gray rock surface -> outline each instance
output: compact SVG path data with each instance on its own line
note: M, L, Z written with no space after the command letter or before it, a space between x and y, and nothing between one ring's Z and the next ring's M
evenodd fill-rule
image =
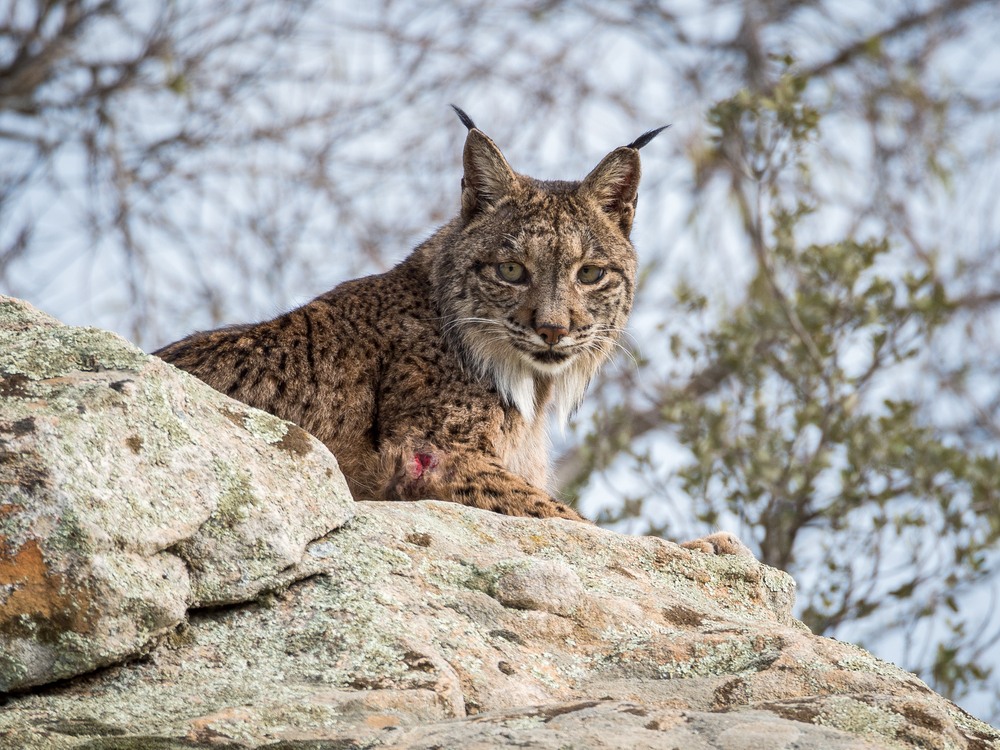
M227 399L199 381L138 350L114 334L94 329L68 327L22 302L0 296L0 690L11 690L80 674L139 653L182 621L188 607L244 601L318 571L320 563L304 554L307 543L344 524L354 507L336 462L323 445L296 426Z
M790 615L794 585L788 576L745 557L714 557L653 538L630 537L569 521L510 518L451 504L430 501L419 503L360 503L350 523L307 547L326 572L248 604L191 611L185 624L142 660L10 698L0 716L0 741L27 748L236 747L324 749L382 746L404 748L718 748L1000 748L1000 734L932 692L919 679L849 644L813 636ZM557 586L538 585L533 576L552 570L577 598L572 604Z
M892 748L1000 749L1000 734L934 693L915 677L852 645L814 636L791 616L795 585L788 576L743 556L715 556L655 539L630 537L567 520L511 518L448 503L359 503L346 507L332 457L311 440L307 452L281 448L294 428L217 395L104 333L60 327L9 301L0 316L17 347L0 345L5 403L0 468L0 634L5 640L0 674L10 685L25 686L24 642L46 647L32 681L52 683L6 695L0 715L0 748L118 750L269 747L273 750L343 750L347 748L673 748L685 750ZM88 663L112 665L54 684L64 663L78 670ZM66 353L89 335L95 354ZM41 366L40 351L62 364ZM127 441L133 435L143 440L135 453Z

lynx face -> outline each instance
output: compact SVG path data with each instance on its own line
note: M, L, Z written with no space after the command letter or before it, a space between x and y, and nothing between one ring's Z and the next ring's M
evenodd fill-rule
M532 421L542 386L552 384L558 416L563 422L576 409L592 376L611 355L631 310L637 261L629 236L639 174L636 150L627 148L613 152L583 182L542 182L513 173L494 144L484 136L474 141L472 132L466 150L466 176L463 182L463 227L450 257L437 263L435 276L447 334L463 353L466 363L493 381L502 395Z

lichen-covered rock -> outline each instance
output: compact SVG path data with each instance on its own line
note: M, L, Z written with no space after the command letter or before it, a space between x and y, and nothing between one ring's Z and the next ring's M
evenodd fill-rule
M794 585L788 576L745 557L720 557L687 550L657 539L629 537L572 521L511 518L448 503L359 503L352 523L309 545L308 553L326 572L252 603L190 612L187 623L142 660L10 699L0 714L0 746L46 749L126 750L130 748L267 747L273 750L342 750L346 748L638 748L741 750L745 748L941 748L1000 749L1000 734L934 693L915 677L848 644L814 636L790 615Z
M525 565L519 565L501 575L496 584L494 598L506 607L518 609L543 611L558 615L568 616L585 601L585 590L577 574L570 568L564 564L552 561L533 561Z
M304 554L306 544L345 523L354 507L335 460L324 446L297 427L234 401L106 331L66 326L18 300L0 296L0 692L80 674L142 652L181 622L188 607L244 601L317 572L324 563Z

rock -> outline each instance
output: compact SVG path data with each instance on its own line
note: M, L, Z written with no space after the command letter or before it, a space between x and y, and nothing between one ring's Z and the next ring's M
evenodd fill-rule
M536 610L564 616L570 615L585 600L585 590L577 574L569 567L561 563L550 561L534 561L526 565L522 565L501 575L496 585L495 598L506 607L527 610Z
M189 607L244 601L317 572L323 564L304 554L307 543L346 523L354 507L335 460L324 446L296 426L228 399L199 381L138 350L114 334L95 329L67 327L23 302L0 296L0 690L19 689L86 672L139 653L176 628Z
M100 664L114 665L69 680L8 694L0 715L0 747L46 750L165 750L269 747L273 750L343 750L347 748L674 748L681 750L764 748L959 748L1000 750L1000 733L941 698L915 677L849 644L814 636L791 616L795 586L789 577L743 554L721 556L560 519L511 518L448 503L357 503L349 508L332 457L293 427L225 399L105 333L65 328L16 302L0 307L6 330L0 351L5 407L0 470L6 498L0 506L2 678L18 689Z
M0 715L0 741L33 748L246 747L305 750L381 746L397 748L595 747L650 748L1000 748L1000 734L935 694L916 677L849 644L814 636L791 616L793 584L788 576L743 556L722 557L686 550L658 539L630 537L571 521L511 518L452 504L429 501L418 503L358 503L353 521L307 548L326 572L251 603L191 611L185 624L142 660L10 698ZM547 570L561 586L538 584Z

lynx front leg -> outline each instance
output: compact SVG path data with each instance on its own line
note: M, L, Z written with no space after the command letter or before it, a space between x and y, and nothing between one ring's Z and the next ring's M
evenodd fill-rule
M408 446L394 451L394 471L385 486L384 499L391 500L439 499L508 515L543 518L558 517L590 523L572 509L556 501L546 493L528 484L525 480L506 469L496 458L461 447L446 451L428 446Z
M722 555L737 555L753 557L753 553L748 549L736 535L726 532L719 532L681 544L682 548L701 551L709 554Z

